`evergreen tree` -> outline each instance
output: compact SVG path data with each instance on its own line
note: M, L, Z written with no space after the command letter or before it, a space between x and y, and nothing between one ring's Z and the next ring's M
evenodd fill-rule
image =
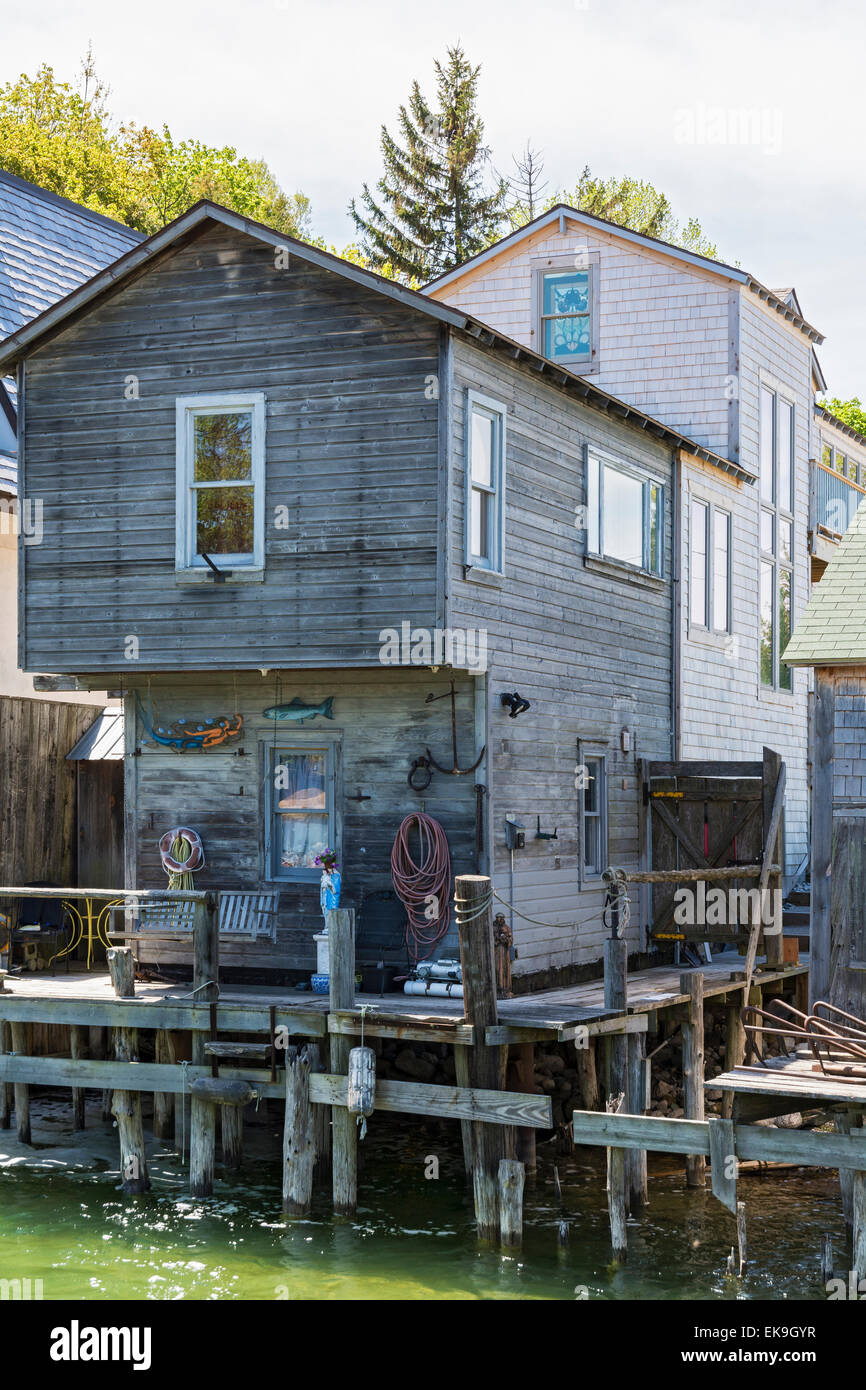
M399 138L394 138L383 125L380 138L384 170L374 193L364 183L360 211L353 198L349 209L362 239L362 250L373 268L420 284L450 269L482 250L496 235L504 218L505 182L500 179L487 188L486 169L490 152L483 142L484 125L476 110L479 67L472 67L459 44L448 50L446 65L436 62L436 110L425 99L416 80L412 85L408 106L401 106L398 115Z

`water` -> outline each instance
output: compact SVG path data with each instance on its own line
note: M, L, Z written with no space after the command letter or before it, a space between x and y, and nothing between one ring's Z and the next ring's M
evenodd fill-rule
M457 1127L377 1117L363 1145L357 1219L334 1219L327 1190L318 1188L310 1220L286 1219L280 1209L279 1120L263 1111L246 1130L247 1157L242 1175L219 1175L214 1198L194 1201L188 1197L185 1170L165 1144L150 1145L152 1194L130 1199L119 1193L115 1130L91 1108L84 1136L72 1136L67 1102L42 1098L34 1106L33 1150L18 1145L13 1132L0 1132L0 1278L41 1279L45 1300L150 1299L321 1300L604 1299L679 1300L755 1299L824 1300L818 1269L821 1235L831 1232L837 1264L848 1263L836 1174L817 1170L778 1171L740 1178L740 1196L747 1202L749 1272L741 1282L725 1278L725 1262L735 1236L733 1219L709 1192L687 1192L678 1160L650 1155L650 1208L629 1227L629 1263L620 1269L612 1266L599 1154L578 1150L574 1158L556 1157L553 1144L541 1145L538 1180L526 1186L524 1247L518 1256L478 1248L463 1172ZM571 1235L566 1248L557 1246L557 1227L565 1217ZM554 1186L553 1162L559 1167L563 1198L561 1210ZM439 1160L439 1179L425 1179L431 1155Z

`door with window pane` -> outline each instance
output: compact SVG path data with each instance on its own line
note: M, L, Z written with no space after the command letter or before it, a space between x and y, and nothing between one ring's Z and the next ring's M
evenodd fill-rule
M314 859L334 844L333 754L330 748L282 748L274 751L272 850L272 868L275 878L312 878L320 874Z

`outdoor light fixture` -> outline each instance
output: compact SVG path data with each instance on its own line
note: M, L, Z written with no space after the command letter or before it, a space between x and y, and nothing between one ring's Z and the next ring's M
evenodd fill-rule
M505 693L501 694L500 699L502 707L508 708L510 718L515 718L521 713L530 709L530 702L522 697L516 691L512 693Z

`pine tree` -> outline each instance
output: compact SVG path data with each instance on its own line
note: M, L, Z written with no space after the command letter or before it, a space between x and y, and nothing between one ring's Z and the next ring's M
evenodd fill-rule
M364 184L360 212L353 198L349 209L362 238L362 249L369 263L378 270L392 273L402 279L422 283L456 266L483 249L495 236L504 218L505 182L500 179L487 188L488 149L483 143L484 125L476 110L479 67L472 67L459 44L448 50L446 65L436 62L436 110L425 100L417 81L413 82L408 107L400 106L398 117L399 137L395 139L383 125L380 140L385 173L376 184L376 195Z

